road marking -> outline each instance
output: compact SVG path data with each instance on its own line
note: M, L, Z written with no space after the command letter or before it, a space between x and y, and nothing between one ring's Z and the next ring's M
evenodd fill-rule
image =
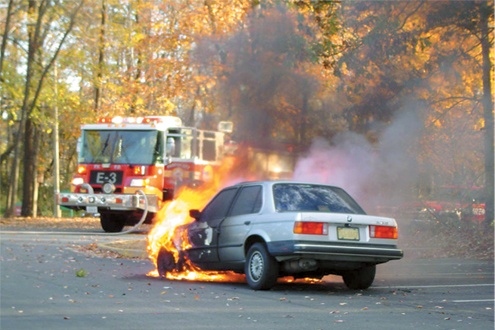
M495 286L495 284L460 284L458 285L433 285L413 286L373 286L370 288L383 289L390 289L394 288L401 289L407 289L428 288L435 288L456 287L480 287L491 286Z
M495 299L478 299L476 300L452 300L452 302L457 303L463 303L480 302L494 302L495 300Z

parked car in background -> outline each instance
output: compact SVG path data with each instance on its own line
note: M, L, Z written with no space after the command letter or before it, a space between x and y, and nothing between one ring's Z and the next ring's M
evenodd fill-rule
M399 208L400 214L398 217L410 220L412 225L426 226L437 225L456 225L460 222L480 224L484 222L485 218L485 200L483 187L470 187L449 185L451 186L442 186L436 187L426 196L415 202L410 202L403 205Z
M366 289L373 284L377 264L403 258L403 251L397 247L398 229L396 221L390 218L367 215L354 199L341 188L322 184L285 181L242 182L219 191L202 211L191 209L190 214L196 221L176 228L175 252L163 247L158 254L157 265L159 275L164 276L169 272L179 272L190 266L204 270L213 271L232 271L245 274L248 285L255 290L265 290L273 287L279 277L292 276L296 278L319 278L331 274L340 275L349 289Z

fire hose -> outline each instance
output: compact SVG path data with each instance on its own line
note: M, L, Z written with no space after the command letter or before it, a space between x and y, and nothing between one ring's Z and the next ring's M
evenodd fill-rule
M144 202L144 208L143 213L138 223L137 223L132 227L127 230L119 232L111 233L106 232L104 233L91 233L91 235L95 235L114 236L123 235L131 233L137 230L145 221L148 214L148 208L149 204L148 199L145 193L141 190L137 190L136 192L143 196ZM73 232L66 232L60 233L66 235L87 235L89 232L79 232L75 231ZM47 234L55 234L52 232L35 232L23 231L24 234L35 234L40 235Z
M138 229L144 222L148 213L148 199L145 193L141 190L137 190L137 193L141 194L143 196L144 202L144 210L140 220L138 223L129 229L118 233L111 233L109 234L120 235L127 234L132 232Z
M139 190L135 192L139 194L143 197L144 202L144 206L143 213L138 223L136 223L133 227L121 232L111 233L106 233L108 232L103 233L99 232L91 233L79 231L63 232L58 232L28 231L22 231L22 234L45 235L68 235L72 236L73 235L77 235L81 236L90 234L96 236L116 236L128 234L138 230L138 229L145 221L148 214L149 203L148 198L142 190Z
M139 190L135 191L143 196L145 206L144 207L144 211L139 222L129 229L121 232L115 233L104 233L104 235L122 235L127 234L133 232L139 228L144 222L147 216L148 212L148 206L149 204L148 199L145 193L141 190ZM81 188L87 189L91 194L93 193L93 189L89 184L85 183L81 184Z

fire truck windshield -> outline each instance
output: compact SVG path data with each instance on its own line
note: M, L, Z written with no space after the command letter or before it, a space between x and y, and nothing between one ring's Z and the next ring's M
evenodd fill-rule
M125 164L151 164L163 162L163 133L155 130L84 130L82 138L82 144L79 153L79 163L102 163Z

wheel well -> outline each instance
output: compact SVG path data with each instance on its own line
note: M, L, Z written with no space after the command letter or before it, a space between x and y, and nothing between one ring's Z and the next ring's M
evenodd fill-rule
M244 255L246 255L249 249L253 244L257 243L261 243L265 244L265 243L264 239L260 236L254 235L256 236L249 236L244 245Z

